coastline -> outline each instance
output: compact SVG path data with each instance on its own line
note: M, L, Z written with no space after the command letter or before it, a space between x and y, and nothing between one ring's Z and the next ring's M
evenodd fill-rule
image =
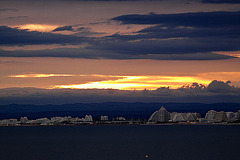
M182 123L164 123L146 124L147 123L143 124L137 123L132 124L126 123L97 123L79 124L65 124L47 125L32 125L34 124L26 125L27 124L21 125L10 125L0 126L1 127L37 127L54 126L52 127L59 126L240 126L240 123L192 123L184 122Z

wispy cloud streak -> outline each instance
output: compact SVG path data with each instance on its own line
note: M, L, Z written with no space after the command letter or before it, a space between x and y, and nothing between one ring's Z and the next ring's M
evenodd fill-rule
M65 74L20 74L18 75L11 75L8 77L19 78L41 78L56 77L71 77L75 75Z

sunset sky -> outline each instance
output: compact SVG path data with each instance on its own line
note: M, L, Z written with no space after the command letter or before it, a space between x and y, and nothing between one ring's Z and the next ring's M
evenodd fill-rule
M162 87L168 87L172 89L176 89L184 85L191 84L195 82L206 86L214 80L223 81L231 81L229 85L240 88L240 3L236 0L176 0L110 1L52 0L33 1L29 0L0 0L0 89L15 87L19 88L30 87L46 89L109 89L132 90L155 90Z

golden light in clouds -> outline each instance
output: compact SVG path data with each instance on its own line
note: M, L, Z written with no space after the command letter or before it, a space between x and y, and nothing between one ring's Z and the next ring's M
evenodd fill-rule
M220 51L216 52L213 52L213 53L225 55L231 56L235 57L240 58L240 51Z
M87 75L81 75L65 74L19 74L17 75L11 75L7 77L22 78L38 78L53 77L74 77L72 76L77 77L87 76L102 77L106 77L104 78L111 77L116 77L123 78L128 76L122 76L106 75L91 74Z
M115 80L110 80L95 82L91 82L83 84L77 84L61 85L57 85L52 88L58 88L85 89L110 89L131 90L133 89L138 90L144 90L142 89L154 90L161 87L166 87L170 86L171 88L175 89L182 86L182 85L189 84L196 82L204 84L208 84L208 83L212 82L208 80L203 80L192 77L177 77L171 76L173 77L167 76L119 76L119 79Z
M74 75L66 74L21 74L19 75L12 75L8 77L23 78L40 78L55 77L69 77Z
M54 25L42 24L23 24L25 25L13 26L18 28L21 29L28 29L30 31L34 31L45 32L49 32L53 30L58 27L59 27L58 25Z
M142 90L146 89L150 90L154 90L161 87L169 87L173 89L176 89L184 85L190 85L195 82L207 86L211 81L215 80L219 80L228 81L226 80L237 81L240 77L240 72L209 72L207 73L197 73L189 75L184 75L186 74L176 76L166 75L147 75L131 76L111 75L89 74L79 75L81 74L21 74L8 76L14 78L37 78L66 77L66 79L62 82L66 84L60 84L56 81L56 85L50 86L46 86L46 88L54 89L55 88L61 88L68 89L66 88L75 89L109 89L132 90ZM78 82L74 84L68 84L68 81L71 81L71 78L75 78ZM85 77L83 82L81 84L81 78L78 79L77 77ZM100 77L100 79L93 80L92 77Z

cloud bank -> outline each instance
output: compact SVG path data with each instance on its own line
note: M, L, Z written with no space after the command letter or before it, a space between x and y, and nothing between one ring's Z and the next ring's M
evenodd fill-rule
M171 89L167 87L162 87L152 91L148 90L137 91L135 90L125 90L103 89L49 89L27 88L12 88L0 89L0 104L24 103L27 104L53 104L76 103L84 103L117 102L158 102L165 103L170 102L193 103L224 103L222 102L231 103L240 103L240 89L229 86L230 82L225 82L214 80L207 86L202 85L197 83L193 83L192 85L183 86L177 89Z
M112 20L120 21L124 24L160 24L164 26L187 26L198 27L202 27L231 26L240 25L239 18L240 12L192 12L194 13L189 13L169 14L159 14L151 13L147 15L131 14L133 15L124 15L113 18Z
M61 26L63 27L59 27L53 30L53 32L56 31L73 31L73 27L71 26Z
M64 46L69 45L76 45L85 44L85 47L66 48L46 49L32 51L20 50L11 51L5 50L0 50L0 56L5 57L70 57L96 59L146 59L169 60L214 60L234 58L233 56L217 54L218 51L228 52L240 50L240 29L240 12L197 12L193 13L165 14L158 14L152 13L143 15L139 14L123 15L113 18L110 20L119 23L118 25L150 25L138 31L124 34L116 33L110 36L106 36L99 34L98 37L86 37L80 32L86 32L84 27L79 28L79 33L75 32L72 25L68 25L60 27L54 29L53 32L58 31L57 33L32 31L8 27L10 26L0 26L0 46L48 45L55 44ZM60 31L74 31L73 34L63 35ZM89 28L86 34L95 35L97 34Z
M239 4L240 2L239 0L201 0L202 3L220 3L218 4L224 3L237 4Z
M65 35L50 33L24 30L15 28L13 28L6 26L0 26L0 45L27 45L46 44L63 44L61 45L68 44L77 44L87 41L83 39L84 38L73 36Z

